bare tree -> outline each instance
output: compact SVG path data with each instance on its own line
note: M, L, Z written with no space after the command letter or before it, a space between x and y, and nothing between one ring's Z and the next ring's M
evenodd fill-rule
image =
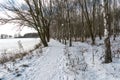
M105 32L104 36L105 34L105 41L104 39L105 47L105 61L103 62L108 63L112 62L111 48L110 39L110 32L109 34L110 30L109 28L111 27L110 23L112 22L109 21L110 17L109 8L110 8L109 4L110 6L109 1L110 0L105 0L103 1L104 5L103 4L104 8L104 13L103 11L104 17L104 22Z
M7 13L7 18L1 18L0 21L3 23L17 23L24 26L28 26L33 28L37 31L42 43L43 43L44 46L48 46L47 42L49 41L50 37L49 32L49 28L51 20L51 16L49 15L48 17L48 13L51 13L51 10L47 8L50 6L46 7L44 4L43 0L24 0L25 5L26 9L23 9L17 5L18 6L14 5L10 0L9 3L10 4L6 5L1 4L1 7L8 11L12 12L12 13L16 15L12 16L8 14ZM50 3L51 5L51 2Z
M90 8L88 10L88 7L91 7L87 5L87 1L85 0L78 0L82 9L83 9L84 17L85 15L86 22L88 26L87 28L88 28L91 38L92 42L92 44L95 44L95 37L93 28L93 24L91 19ZM94 11L93 9L93 22L95 19L95 15L94 17L95 13L95 10L94 12L95 8L95 2L97 1L94 0L93 3L94 1L93 7Z
M114 41L116 37L116 31L118 19L117 21L116 16L117 4L116 0L114 0L113 3L113 25L114 23L113 28L113 35L114 39L113 37Z

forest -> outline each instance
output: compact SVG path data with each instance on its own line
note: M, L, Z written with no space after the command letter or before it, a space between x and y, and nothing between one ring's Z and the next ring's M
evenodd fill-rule
M102 65L102 63L108 64L110 66L115 63L114 62L115 56L117 54L119 59L120 49L120 19L120 1L118 0L23 0L23 4L20 5L18 1L15 6L14 3L10 0L8 0L8 4L0 4L0 7L4 10L6 17L0 17L0 22L1 24L14 23L18 24L20 27L27 26L36 30L40 41L39 41L43 47L42 48L46 50L46 57L41 59L45 59L49 61L45 63L47 63L51 60L51 66L53 60L53 62L59 59L59 63L62 58L59 56L63 56L62 54L60 55L60 53L64 53L66 57L68 62L66 62L65 66L69 67L69 70L73 72L75 74L75 78L73 79L64 78L58 77L59 74L63 77L62 73L57 74L56 72L57 78L53 77L55 79L49 79L47 76L45 80L80 80L81 78L76 79L76 76L79 72L79 70L77 74L78 67L80 67L81 65L80 61L80 57L82 57L82 61L88 60L92 55L92 59L90 59L94 64L94 62L97 64L92 67L96 70L99 72L98 68L100 68L100 72L105 70L105 74L107 77L107 73L106 67L104 69L98 66L105 66L107 65ZM82 69L82 71L86 71L86 68L89 67L88 70L89 72L92 63L89 64L89 61L86 61L86 62L82 64L86 65ZM82 79L85 80L107 80L107 78L101 79L92 77L92 79ZM118 79L116 78L115 74L111 73L110 76L113 75L115 79L111 78L111 79L115 80L119 80L120 78ZM98 65L95 61L96 60L99 62L104 58L100 65ZM79 56L74 56L74 58L71 58L72 55L76 55L79 51ZM115 72L118 67L115 67L113 71ZM115 53L114 48L117 49ZM35 80L40 80L37 78L35 78ZM84 47L85 49L81 48L79 47ZM46 47L48 49L48 53L46 49ZM48 67L48 66L43 63L44 65ZM69 71L65 73L65 74L70 72ZM12 15L7 13L12 13ZM107 68L109 70L112 68ZM53 75L54 77L54 71L53 73L52 77ZM45 68L46 72L48 71ZM103 41L103 43L99 42ZM92 54L88 54L88 53L92 53ZM99 57L98 59L98 55L100 55ZM63 62L64 64L64 60L62 60ZM51 69L47 68L50 70L51 72ZM64 70L66 71L68 68ZM60 72L59 70L58 68L58 72ZM95 52L97 55L94 54ZM62 50L63 48L64 52ZM45 62L45 60L42 61ZM98 75L100 76L98 72ZM47 57L50 56L52 57ZM79 65L80 62L80 66Z

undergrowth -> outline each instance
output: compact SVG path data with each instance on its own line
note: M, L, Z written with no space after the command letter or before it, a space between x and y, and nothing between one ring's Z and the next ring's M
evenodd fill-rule
M39 49L39 53L42 53L42 47L41 43L35 45L34 48L28 51L24 51L24 49L22 45L23 44L19 42L18 47L19 45L19 51L18 51L15 53L9 53L11 52L7 53L7 50L4 50L1 54L0 60L0 64L3 64L10 61L15 61L17 59L24 59L22 58L28 55L32 55L36 49Z

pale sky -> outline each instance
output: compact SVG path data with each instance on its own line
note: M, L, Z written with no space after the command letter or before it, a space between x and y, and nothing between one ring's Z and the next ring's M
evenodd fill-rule
M35 32L37 32L33 29L28 27L25 27L21 30L23 31L20 31L18 26L14 24L8 23L9 24L1 25L0 26L0 34L8 34L14 36L14 34L21 33L22 35L26 33ZM8 0L0 0L0 3L3 3ZM0 16L4 16L4 12L3 14L1 10L0 12ZM20 4L22 3L22 0L15 0L21 3Z
M0 26L0 34L6 34L14 36L14 34L16 34L20 33L22 35L26 34L24 33L36 32L34 29L26 27L23 27L22 32L17 25L12 24L8 23L9 24L1 25Z

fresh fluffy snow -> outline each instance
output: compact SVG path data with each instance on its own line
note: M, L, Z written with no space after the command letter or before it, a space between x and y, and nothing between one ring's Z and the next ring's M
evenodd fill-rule
M19 59L14 62L9 62L3 65L1 63L0 68L0 79L3 80L120 80L120 59L116 57L113 58L113 62L108 64L106 64L102 63L104 59L103 60L104 54L104 47L103 40L99 40L98 37L96 41L96 45L93 46L89 44L89 39L88 41L84 43L78 42L74 42L72 47L69 47L62 44L55 40L51 39L49 43L49 46L42 49L42 53L41 50L40 52L41 48L33 52L34 53L33 55L29 55L20 60ZM120 37L117 37L116 41L114 41L111 39L112 52L117 52L115 51L120 50Z

